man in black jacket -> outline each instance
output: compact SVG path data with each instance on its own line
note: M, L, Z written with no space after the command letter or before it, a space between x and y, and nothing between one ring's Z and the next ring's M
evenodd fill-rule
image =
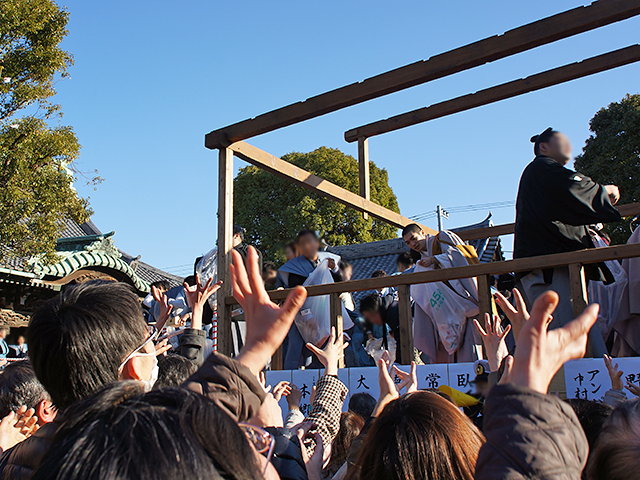
M396 350L396 362L402 364L400 345L399 311L398 302L392 293L382 296L375 294L369 294L360 301L360 311L367 323L378 326L383 326L383 344L387 349L387 331L386 327L387 325L398 347Z
M619 199L619 189L613 185L599 185L586 176L565 167L572 158L572 146L565 135L548 128L542 133L533 137L535 158L526 168L521 176L516 207L515 246L514 258L520 258L574 251L594 247L587 226L591 224L620 221L620 214L613 206ZM545 291L552 289L560 295L560 301L550 328L557 328L564 325L573 318L568 267L523 272L518 276L522 286L521 290L529 307ZM586 280L612 282L613 277L604 264L585 266ZM595 356L603 356L606 351L601 333L593 331L591 337Z

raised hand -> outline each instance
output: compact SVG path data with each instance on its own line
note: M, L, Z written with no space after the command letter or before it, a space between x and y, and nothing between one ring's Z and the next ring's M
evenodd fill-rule
M514 307L500 292L494 293L494 298L497 304L504 312L511 324L513 331L514 338L517 342L520 333L523 327L528 320L530 316L525 303L518 289L514 288L513 290L513 294L516 306Z
M293 289L281 308L271 301L265 289L261 275L257 253L253 247L249 246L246 260L247 269L238 251L232 250L233 263L230 268L233 291L233 295L245 312L246 332L246 339L245 344L236 359L257 375L282 343L288 332L296 315L304 303L307 295L306 290L300 286Z
M432 256L428 257L424 257L420 260L418 262L419 265L423 267L427 268L431 266L435 263L435 258Z
M384 356L378 360L380 395L378 401L374 410L372 416L377 417L383 410L386 405L400 396L389 373L389 367L388 354L386 360Z
M160 311L159 316L156 320L156 327L159 332L163 329L170 316L170 314L173 306L169 305L167 296L158 288L152 285L151 290L153 297L158 303L160 307Z
M511 325L507 326L503 331L500 318L494 314L493 319L489 314L485 314L485 322L486 332L478 321L474 319L474 323L476 328L480 334L487 354L487 358L491 372L497 372L502 361L509 353L505 341L506 337L511 330Z
M37 431L38 427L37 423L38 419L35 415L35 409L29 409L25 406L21 406L17 412L10 412L0 423L0 450L3 452L23 441Z
M192 311L191 322L191 328L200 330L202 327L202 319L204 306L210 296L218 290L222 286L222 281L213 284L213 278L209 279L204 286L201 283L199 275L196 275L196 284L192 286L188 285L186 282L183 284L185 297L188 305Z
M279 402L283 396L287 397L292 391L290 383L285 381L280 381L273 389L273 395L276 401Z
M511 369L505 382L530 388L540 393L546 394L551 380L560 368L569 360L582 358L585 352L589 330L596 321L599 309L597 304L590 305L580 316L563 327L548 331L548 326L552 319L552 314L558 304L559 298L555 292L547 291L537 299L532 309L531 316L522 329ZM503 378L507 375L506 370Z
M290 393L286 396L286 400L288 404L290 410L295 409L299 409L300 403L302 399L302 393L300 389L294 384L290 384Z
M640 386L632 384L633 383L628 382L627 385L627 389L636 396L639 397L640 397Z
M396 366L394 364L393 369L395 373L401 381L400 383L396 385L396 390L399 392L406 387L406 393L410 393L414 392L418 390L417 371L416 363L412 361L410 371L410 373L407 373L401 370Z
M611 382L612 388L616 390L622 391L624 387L622 379L623 372L618 370L618 364L613 365L612 358L605 354L604 357L604 362L609 374Z
M336 334L335 327L332 327L330 337L324 349L321 349L311 343L307 343L306 347L314 353L325 367L325 375L338 375L338 362L344 355L343 351L348 347L349 343L343 343L343 338L336 338Z

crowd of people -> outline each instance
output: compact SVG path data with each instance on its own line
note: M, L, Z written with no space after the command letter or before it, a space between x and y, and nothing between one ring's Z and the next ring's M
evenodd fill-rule
M417 333L415 358L394 363L390 343L399 341L397 294L390 288L372 292L355 305L350 294L341 297L352 324L345 321L346 338L333 330L316 345L305 340L300 315L307 304L307 280L323 264L333 281L349 281L354 268L320 249L316 233L305 229L288 248L289 261L279 269L243 241L241 228L236 233L229 275L235 299L241 305L244 329L232 357L216 352L212 301L221 283L195 275L178 287L157 283L146 306L125 283L94 281L69 286L31 316L25 359L9 363L0 374L0 479L154 479L221 478L235 479L384 480L558 479L619 480L636 478L640 454L640 387L624 379L600 331L612 387L603 401L563 400L547 393L552 379L567 361L583 357L598 321L599 305L590 305L577 319L564 317L563 304L568 301L561 272L532 272L519 276L509 298L496 290L494 299L502 314L477 319L477 285L472 279L436 286L460 298L447 325L452 333L443 330L436 310L428 309L423 297L429 292L412 288L414 329ZM516 255L521 257L594 246L587 226L603 212L611 218L617 193L565 168L553 149L566 153L566 138L547 130L535 139L536 158L523 174L518 201ZM411 251L398 257L398 274L473 264L478 258L455 234L427 235L418 225L408 225L402 235ZM441 390L419 389L415 363L465 361L480 361L475 384L483 401L472 410ZM364 361L349 344L354 340L362 346L379 339L383 354L376 356L380 393L377 399L367 394L353 394L344 409L348 391L337 374L341 358ZM313 389L310 409L301 410L301 389L288 382L266 385L264 372L281 345L292 368L317 366L323 370ZM528 195L537 188L550 199L545 182L572 193L532 205ZM533 253L519 242L534 227L549 245ZM291 289L281 305L271 301L264 284ZM574 211L578 220L551 218L551 204ZM607 265L601 264L588 275L592 281L607 280ZM579 239L570 246L558 243L553 234ZM590 200L592 213L581 217L571 198L588 210ZM630 281L625 298L636 298L635 283ZM288 410L282 411L279 401L285 396ZM570 180L553 180L556 173Z

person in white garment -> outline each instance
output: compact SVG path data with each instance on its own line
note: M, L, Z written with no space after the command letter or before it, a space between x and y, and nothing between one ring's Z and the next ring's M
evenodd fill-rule
M466 279L415 285L411 285L411 295L415 303L414 320L414 346L422 352L424 363L442 363L473 362L481 358L481 339L477 337L470 319L478 315L478 289L475 277ZM416 264L415 272L446 268L465 266L479 262L474 247L465 244L454 232L442 231L437 235L428 235L418 224L410 224L403 229L402 236L408 247L421 255L421 259Z

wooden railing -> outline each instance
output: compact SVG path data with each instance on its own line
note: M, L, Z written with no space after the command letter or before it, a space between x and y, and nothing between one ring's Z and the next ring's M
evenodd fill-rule
M355 280L307 287L308 296L330 295L332 323L338 332L342 332L341 301L339 297L341 293L372 290L388 287L398 287L400 323L400 348L402 359L413 359L413 338L411 309L410 286L414 284L437 282L476 277L478 282L480 316L491 312L491 300L488 276L559 267L569 267L573 307L576 316L582 312L587 306L586 284L582 266L589 264L598 263L610 260L621 260L627 258L640 257L640 244L632 244L585 250L496 262L392 276ZM460 232L464 239L484 238L513 233L513 224ZM624 216L640 215L640 203L619 206L620 213ZM270 298L274 301L283 301L291 290L278 290L269 292ZM234 305L238 303L233 296L227 296L224 302L228 305ZM278 354L273 363L277 366L281 359Z

